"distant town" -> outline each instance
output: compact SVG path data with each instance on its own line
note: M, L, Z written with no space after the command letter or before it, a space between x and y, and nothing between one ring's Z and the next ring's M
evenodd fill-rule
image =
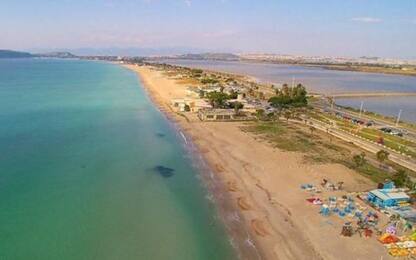
M0 50L0 58L5 57L49 57L70 58L83 57L87 58L110 59L147 58L145 59L178 59L201 60L243 61L258 61L276 63L292 64L341 65L364 65L381 66L404 67L409 66L411 67L416 66L416 59L402 59L375 57L366 56L358 57L346 57L324 56L310 56L286 54L266 53L241 53L237 54L231 53L217 53L213 52L201 53L194 53L174 55L146 55L138 56L130 55L122 56L84 55L77 55L67 51L57 51L33 54L25 52L6 50Z
M346 57L318 56L309 56L278 54L262 54L258 53L252 54L213 53L212 53L204 53L200 54L190 54L159 56L133 57L109 56L104 59L127 60L136 60L141 59L147 61L153 61L160 62L164 60L174 59L193 60L208 60L219 61L250 62L284 64L304 65L321 67L327 69L334 70L359 71L373 73L379 73L396 74L412 76L416 76L416 60L393 59L389 58L371 57L364 56L356 58ZM103 59L103 56L92 56L85 58Z

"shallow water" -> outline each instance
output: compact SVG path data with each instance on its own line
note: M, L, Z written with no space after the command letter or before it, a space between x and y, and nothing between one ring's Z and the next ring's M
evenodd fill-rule
M85 61L24 59L20 60L0 60L0 259L229 259L235 256L212 202L206 199L207 194L177 132L152 104L142 89L135 73L113 64Z

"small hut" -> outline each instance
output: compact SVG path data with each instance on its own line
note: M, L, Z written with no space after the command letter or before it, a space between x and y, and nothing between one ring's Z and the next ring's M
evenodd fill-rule
M408 203L410 201L410 197L404 192L400 191L398 191L395 189L375 189L377 190L373 190L368 193L367 200L376 206L381 208L398 206L404 203Z

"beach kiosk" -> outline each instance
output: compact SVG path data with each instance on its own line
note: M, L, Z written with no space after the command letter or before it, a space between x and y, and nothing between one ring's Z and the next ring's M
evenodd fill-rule
M378 207L382 208L400 206L401 204L405 204L409 202L410 198L406 193L401 191L397 191L396 189L377 189L369 192L367 198L368 201Z

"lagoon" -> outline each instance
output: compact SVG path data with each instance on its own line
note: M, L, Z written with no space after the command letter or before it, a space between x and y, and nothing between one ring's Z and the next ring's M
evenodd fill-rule
M252 76L261 82L280 84L286 83L291 84L293 79L297 83L301 83L307 86L308 91L328 94L335 93L368 92L416 92L416 77L410 76L380 74L374 73L355 72L330 70L324 68L295 65L224 61L211 61L171 59L162 61L164 62L177 65L227 72ZM403 120L405 120L416 123L416 96L410 97L355 98L337 99L341 105L348 105L359 109L362 100L364 100L366 105L367 110L392 116L396 115L401 108L403 111Z

